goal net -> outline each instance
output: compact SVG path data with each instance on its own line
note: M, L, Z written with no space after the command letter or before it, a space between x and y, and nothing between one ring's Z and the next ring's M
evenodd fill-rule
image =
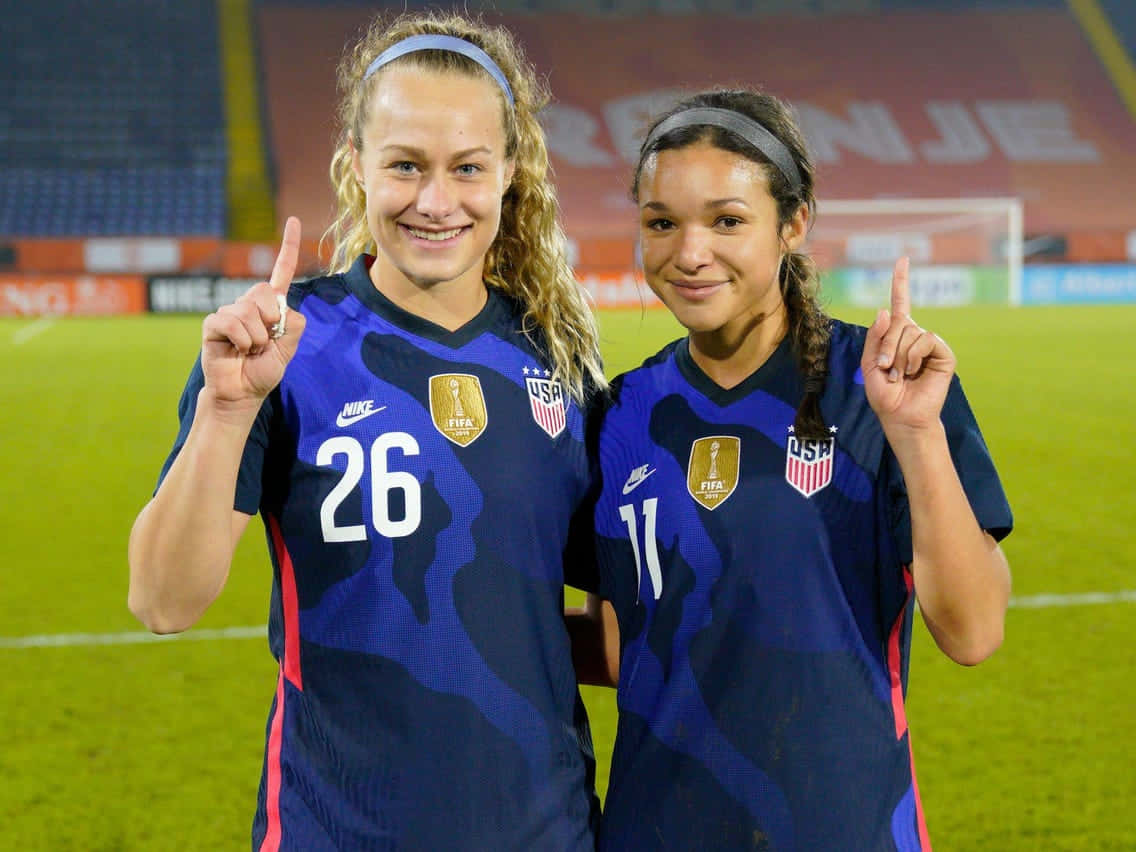
M828 304L884 308L888 304L892 269L895 259L906 254L911 260L910 286L913 306L933 306L1020 303L1023 247L1022 205L1019 199L993 198L985 199L920 199L820 200L806 247L821 268L821 299Z

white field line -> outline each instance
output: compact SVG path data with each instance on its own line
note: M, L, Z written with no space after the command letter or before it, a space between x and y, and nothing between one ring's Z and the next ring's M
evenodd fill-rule
M38 319L15 332L12 336L11 341L13 345L21 345L29 340L33 337L51 327L56 322L55 318L50 316Z
M139 644L182 641L203 641L210 640L267 638L267 626L241 626L216 629L191 630L178 634L157 635L143 631L108 633L47 634L11 637L0 637L0 649L11 648L73 647L84 646Z
M266 639L267 626L236 626L227 628L190 630L179 634L156 635L143 631L103 633L46 634L9 637L0 636L0 649L7 649L139 644L182 641L196 641L246 639ZM1136 590L1122 590L1117 592L1095 592L1063 595L1045 594L1010 598L1010 608L1030 609L1123 603L1136 603Z
M1049 594L1042 594L1018 598L1011 598L1010 606L1020 608L1045 608L1103 604L1122 602L1136 603L1136 590L1124 590L1110 593L1096 592L1063 595Z

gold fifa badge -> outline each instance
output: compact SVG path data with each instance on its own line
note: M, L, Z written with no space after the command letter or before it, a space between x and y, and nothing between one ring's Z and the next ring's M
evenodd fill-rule
M740 439L732 436L711 436L695 440L692 445L687 475L688 491L695 500L710 511L718 508L734 491L738 483L740 458Z
M434 425L442 435L459 446L467 446L482 434L487 424L487 410L478 376L463 374L443 374L431 376L429 380L429 396L431 413Z

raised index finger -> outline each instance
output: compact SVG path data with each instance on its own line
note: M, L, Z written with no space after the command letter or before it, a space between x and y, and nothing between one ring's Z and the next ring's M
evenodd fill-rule
M286 222L280 251L276 259L269 283L273 291L279 295L286 295L296 272L301 236L301 225L298 217L289 217Z
M894 267L891 291L891 315L893 319L897 317L909 317L911 308L909 290L909 260L908 256L902 256L896 262Z

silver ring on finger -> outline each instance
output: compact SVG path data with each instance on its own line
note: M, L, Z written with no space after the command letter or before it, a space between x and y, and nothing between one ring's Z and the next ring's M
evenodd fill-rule
M286 295L276 295L279 312L279 320L270 327L270 335L271 339L278 339L284 336L286 332L286 321L288 310Z

